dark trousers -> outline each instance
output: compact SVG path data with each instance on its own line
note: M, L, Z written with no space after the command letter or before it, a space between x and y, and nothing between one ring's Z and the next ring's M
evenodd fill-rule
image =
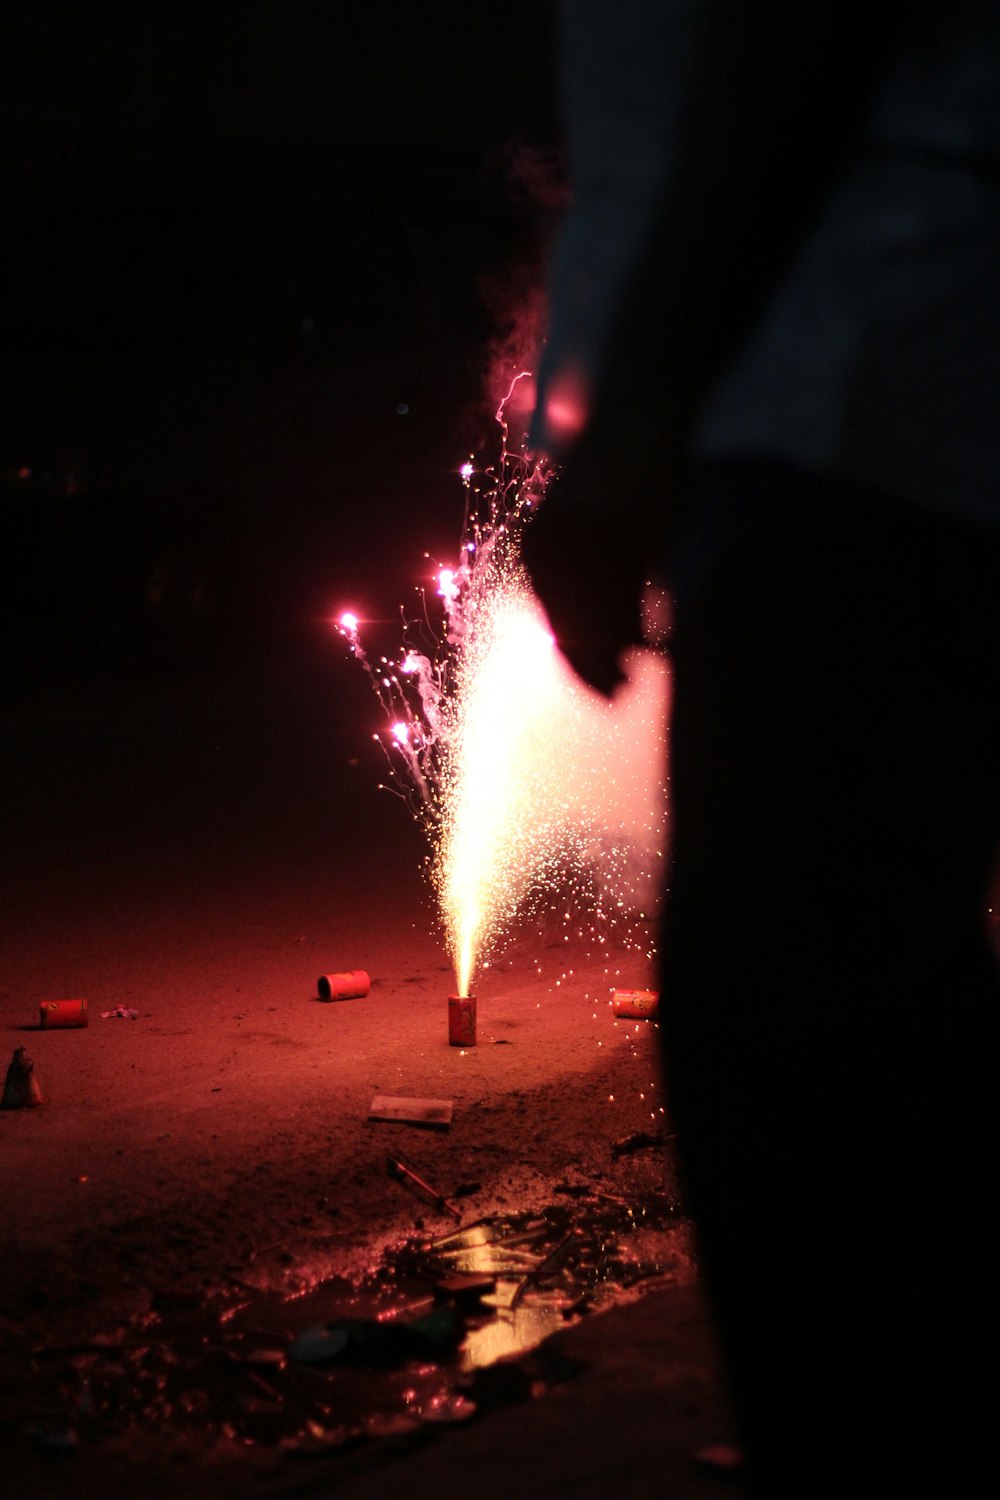
M998 1070L992 1040L1000 998L997 965L986 938L986 913L1000 835L1000 530L923 514L878 495L829 488L786 471L736 467L715 478L762 520L681 590L672 642L671 859L662 941L662 1037L665 1072L710 1294L715 1307L755 1496L770 1500L856 1493L902 1494L935 1478L954 1494L991 1446L995 1344L993 1119Z

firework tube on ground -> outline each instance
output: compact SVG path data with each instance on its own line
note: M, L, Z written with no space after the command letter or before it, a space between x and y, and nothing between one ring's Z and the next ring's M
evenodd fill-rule
M318 998L323 1001L342 1000L367 997L370 989L370 978L367 972L362 970L351 971L321 975L317 982Z
M44 1029L59 1029L87 1027L89 1023L88 1012L88 1001L84 998L42 1001L40 1005L40 1027Z
M644 989L615 989L612 995L612 1005L614 1016L641 1018L652 1018L658 1013L659 991Z
M468 1047L476 1045L476 996L450 996L448 1000L448 1026L449 1042L451 1046Z

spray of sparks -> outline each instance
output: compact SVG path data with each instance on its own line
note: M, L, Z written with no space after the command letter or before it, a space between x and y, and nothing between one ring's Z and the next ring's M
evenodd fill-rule
M397 659L370 660L361 640L359 619L347 611L337 625L371 680L390 728L379 738L390 762L392 785L430 838L429 874L438 898L459 995L469 995L475 972L488 964L519 914L571 893L600 945L633 914L648 915L657 890L664 831L663 755L666 685L663 661L651 651L634 653L628 682L611 704L581 684L562 657L520 562L520 540L552 474L544 462L510 449L507 407L527 372L517 375L497 411L501 448L497 464L477 475L471 460L460 469L465 490L465 517L457 560L438 570L435 595L424 594L417 618L403 621L403 647Z

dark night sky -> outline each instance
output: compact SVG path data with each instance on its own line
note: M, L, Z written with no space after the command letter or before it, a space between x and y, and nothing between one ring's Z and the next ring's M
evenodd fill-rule
M303 2L299 0L173 0L172 4L135 5L133 0L7 0L2 45L7 95L106 125L131 130L286 142L333 143L350 151L360 144L447 152L491 145L509 128L545 129L548 117L547 7L522 3L502 8L438 6L351 0Z
M412 558L458 523L453 470L471 448L490 441L480 390L497 319L517 314L518 290L484 300L483 289L537 259L548 223L511 168L525 150L551 153L554 137L547 6L472 7L180 0L172 5L23 0L5 6L0 35L0 173L4 210L0 456L3 468L8 657L75 656L135 664L210 654L178 601L175 636L143 646L151 571L179 593L211 593L212 653L231 628L234 601L267 642L301 634L302 622L352 581L378 572L380 589L403 586Z

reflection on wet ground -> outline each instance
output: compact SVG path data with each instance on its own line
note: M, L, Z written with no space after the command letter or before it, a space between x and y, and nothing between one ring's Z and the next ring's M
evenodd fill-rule
M19 1432L57 1451L139 1430L274 1448L303 1457L336 1451L368 1438L420 1432L425 1424L463 1422L492 1407L525 1399L575 1372L536 1351L549 1334L652 1283L691 1276L687 1227L675 1203L659 1194L635 1203L603 1196L571 1198L534 1213L485 1219L433 1239L413 1237L390 1248L358 1283L329 1277L298 1297L248 1287L211 1301L163 1296L146 1319L75 1348L30 1351L17 1391ZM0 1420L8 1430L14 1419L9 1392Z

